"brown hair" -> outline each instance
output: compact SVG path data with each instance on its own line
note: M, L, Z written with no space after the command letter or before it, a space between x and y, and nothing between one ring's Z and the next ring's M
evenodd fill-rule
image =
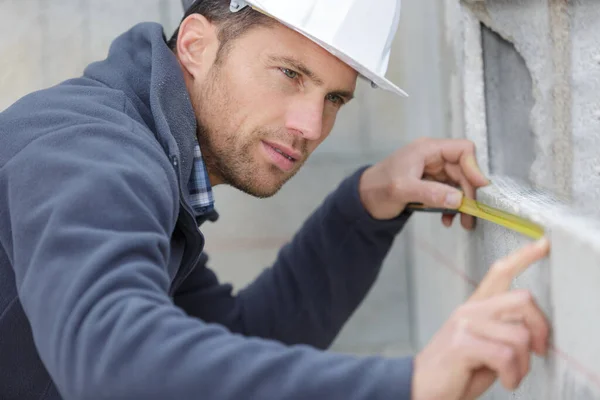
M220 44L217 56L217 62L223 58L227 53L233 40L243 35L253 28L261 26L271 26L275 20L249 7L236 12L230 11L230 0L196 0L188 9L183 17L182 21L192 14L201 14L218 27L218 37ZM167 44L175 52L179 31L178 27Z

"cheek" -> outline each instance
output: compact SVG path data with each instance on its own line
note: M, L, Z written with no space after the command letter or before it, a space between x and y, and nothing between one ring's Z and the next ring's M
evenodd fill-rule
M225 118L230 118L237 119L238 122L246 125L246 129L259 129L265 126L270 126L277 122L278 117L281 118L285 115L286 97L276 79L269 75L269 71L261 70L257 70L247 67L232 71L228 71L227 81L228 101L227 107L231 113Z
M339 110L340 109L336 109L329 112L325 112L323 122L323 134L321 139L319 143L320 143L328 137L332 130L335 124Z

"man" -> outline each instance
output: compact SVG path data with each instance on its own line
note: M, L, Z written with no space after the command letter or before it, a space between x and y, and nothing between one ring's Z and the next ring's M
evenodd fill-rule
M114 41L107 59L89 66L81 77L24 97L0 115L0 198L3 202L0 214L0 346L1 362L0 397L4 399L347 399L475 399L498 378L507 388L515 388L528 371L530 353L545 354L549 327L529 293L508 291L512 278L549 252L547 240L532 244L496 264L468 302L460 308L420 354L403 359L361 358L324 352L367 294L394 239L409 217L408 202L456 208L462 199L456 183L470 196L487 182L476 167L473 144L465 141L420 140L375 165L362 167L340 184L281 252L273 266L236 296L210 272L203 249L202 223L216 218L211 187L226 183L257 197L273 196L329 134L339 109L352 98L358 74L391 91L402 92L382 77L389 54L389 39L394 33L400 4L382 1L380 11L367 0L340 1L316 0L297 3L290 0L243 2L224 0L197 0L188 11L176 34L168 43L159 24L140 24ZM362 63L353 62L362 55L334 54L341 39L350 51L361 39L361 24L345 23L339 12L349 19L361 17L371 33ZM300 15L307 4L310 9L300 22L325 30L344 26L332 40L318 39L282 17ZM370 50L379 47L380 62L369 62ZM473 222L463 217L465 228Z

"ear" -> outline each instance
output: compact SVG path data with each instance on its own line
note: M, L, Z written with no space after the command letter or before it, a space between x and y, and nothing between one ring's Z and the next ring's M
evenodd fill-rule
M192 14L185 19L180 25L177 43L177 55L183 67L194 79L198 79L209 71L215 60L219 45L217 34L216 26L205 17L199 14Z

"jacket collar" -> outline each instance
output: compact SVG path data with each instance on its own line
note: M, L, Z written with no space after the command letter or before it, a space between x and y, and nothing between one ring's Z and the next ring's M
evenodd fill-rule
M121 90L133 104L145 124L155 135L171 161L178 160L179 180L182 194L189 205L189 193L187 189L192 169L197 127L196 118L180 65L175 55L167 45L162 26L156 23L143 23L137 25L117 38L112 44L107 59L90 65L85 71L84 75L115 89Z

